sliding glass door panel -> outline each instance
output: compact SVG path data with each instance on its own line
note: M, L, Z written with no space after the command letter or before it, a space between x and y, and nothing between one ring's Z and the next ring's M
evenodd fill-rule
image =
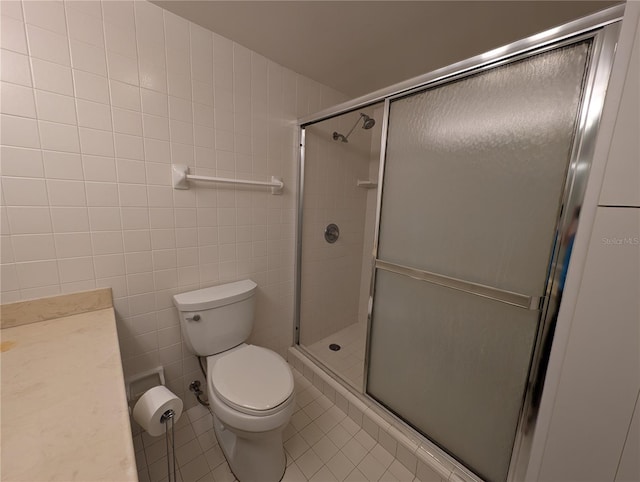
M533 296L540 296L543 291L575 129L590 43L587 41L546 52L469 76L459 80L392 101L390 107L378 256L382 260Z
M543 51L390 100L382 193L380 203L375 284L371 315L368 351L367 393L482 478L492 482L506 481L526 390L541 314L537 300L547 293L552 254L557 238L556 232L564 198L592 47L592 39Z
M370 357L367 386L368 393L419 431L487 480L505 480L507 472L537 326L538 313L382 270L376 272L376 291L373 310L375 316L370 335Z

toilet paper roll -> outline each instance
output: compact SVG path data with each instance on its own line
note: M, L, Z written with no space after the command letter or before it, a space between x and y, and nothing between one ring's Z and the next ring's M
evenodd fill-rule
M181 415L183 407L183 403L181 399L164 386L156 386L146 391L140 398L135 405L133 411L133 417L138 424L152 436L157 436L165 433L165 424L161 421L162 417L169 409L175 411L174 420L175 424Z

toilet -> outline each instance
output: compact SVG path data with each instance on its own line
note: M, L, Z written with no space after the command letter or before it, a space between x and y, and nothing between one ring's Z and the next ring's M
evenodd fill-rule
M256 284L250 279L231 283L179 294L173 296L174 304L178 310L183 337L188 348L194 355L206 357L208 398L214 418L214 429L221 447L232 471L240 482L277 482L282 478L286 467L286 458L283 446L282 433L294 411L294 382L290 367L280 355L268 349L245 343L253 328Z

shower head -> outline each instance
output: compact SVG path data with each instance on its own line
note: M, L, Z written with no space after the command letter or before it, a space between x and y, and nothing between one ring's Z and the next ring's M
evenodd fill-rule
M364 119L363 128L367 130L370 129L374 126L376 121L372 118L365 114L361 113L361 117Z
M346 143L348 142L348 138L351 134L360 121L360 118L364 120L362 128L366 130L370 129L374 126L376 121L372 118L364 113L360 113L360 117L359 117L354 125L351 129L346 136L335 131L333 132L332 136L333 140L337 141L339 140Z

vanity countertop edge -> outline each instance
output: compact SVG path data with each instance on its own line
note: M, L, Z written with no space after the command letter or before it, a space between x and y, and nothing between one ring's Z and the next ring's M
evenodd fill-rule
M3 319L1 340L2 472L2 481L65 480L65 481L138 481L114 310L110 298L106 304L104 289L80 293L78 297L60 296L61 303L56 303L55 297L27 302L17 308L28 310L24 325L12 320L9 328ZM13 304L0 307L3 312L14 315L17 306Z

